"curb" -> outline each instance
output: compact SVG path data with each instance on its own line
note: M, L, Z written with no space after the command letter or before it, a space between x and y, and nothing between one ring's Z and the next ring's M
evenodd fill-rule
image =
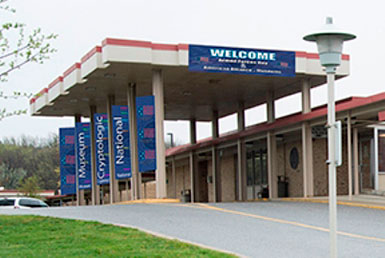
M377 205L366 204L357 202L341 201L337 201L338 206L339 205L355 207L366 208L372 209L385 210L385 206ZM306 198L283 198L281 199L276 199L277 201L296 202L305 202L318 203L322 203L326 204L330 202L327 200L321 200Z
M139 200L124 201L122 202L114 203L114 205L134 204L141 203L151 204L156 203L180 203L180 200L178 199L141 199Z

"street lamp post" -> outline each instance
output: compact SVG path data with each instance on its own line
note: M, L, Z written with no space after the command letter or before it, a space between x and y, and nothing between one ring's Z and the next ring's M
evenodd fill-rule
M327 76L328 92L328 121L327 125L328 131L328 154L329 190L329 218L330 240L330 257L337 258L337 216L336 193L336 145L336 133L334 87L334 83L336 68L340 65L342 52L343 42L356 38L356 36L352 34L340 31L333 25L333 21L331 17L326 17L326 25L321 30L303 37L304 40L316 42L317 44L321 65L325 68Z

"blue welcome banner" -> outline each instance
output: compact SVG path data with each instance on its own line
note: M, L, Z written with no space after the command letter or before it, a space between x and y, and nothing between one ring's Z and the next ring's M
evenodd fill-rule
M91 189L92 185L91 178L91 165L90 130L90 123L76 123L75 129L75 133L76 161L76 173L78 177L78 183L79 183L78 187L80 190L87 189Z
M138 141L138 150L139 172L144 172L156 170L156 149L155 126L155 117L154 96L144 96L142 97L137 97L136 100L137 127Z
M60 182L61 194L64 195L76 194L76 181L75 148L75 128L60 128L59 130L60 148L59 146L60 156Z
M113 130L114 157L115 169L115 179L124 179L131 178L132 173L131 172L130 146L129 129L129 121L128 106L112 106Z
M107 114L103 113L95 113L94 116L95 139L96 146L95 150L96 158L96 172L97 184L100 185L109 184L110 179L109 164L108 136L108 123Z
M295 77L295 52L241 48L211 46L189 45L189 71L204 72L219 72L226 73L249 74L268 76Z

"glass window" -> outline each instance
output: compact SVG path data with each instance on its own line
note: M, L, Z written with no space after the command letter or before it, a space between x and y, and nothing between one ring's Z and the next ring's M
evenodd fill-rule
M385 172L385 130L378 130L378 170L381 172Z
M21 206L29 207L33 208L44 207L48 207L48 205L43 202L39 200L27 199L20 199L19 204Z
M15 201L16 200L10 199L0 199L0 206L13 206Z

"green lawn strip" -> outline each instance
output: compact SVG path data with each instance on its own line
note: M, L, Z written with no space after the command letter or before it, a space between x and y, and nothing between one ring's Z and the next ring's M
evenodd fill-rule
M81 221L37 216L4 216L0 215L0 257L67 257L71 256L84 257L93 257L97 256L108 257L170 257L174 256L181 257L233 257L230 255L218 252L173 240L161 238L134 229L121 227L94 222Z

